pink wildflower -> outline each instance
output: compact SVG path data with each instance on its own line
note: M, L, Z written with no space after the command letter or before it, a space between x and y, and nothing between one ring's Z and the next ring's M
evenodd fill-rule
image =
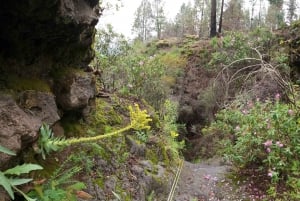
M277 140L276 145L281 148L283 147L283 144L279 141L278 142Z
M288 109L288 113L291 117L292 116L294 115L294 111L290 109L289 111Z
M275 100L278 101L279 101L281 96L280 95L278 92L275 96Z
M270 153L271 151L271 149L269 147L266 149L267 153Z
M242 113L245 115L249 114L248 113L248 111L244 109L243 111L242 109Z
M272 145L272 140L267 140L267 141L263 143L265 147L268 147Z
M211 179L211 175L206 175L205 174L204 179L209 180Z
M271 171L269 171L267 175L270 177L274 176L273 175L273 172Z

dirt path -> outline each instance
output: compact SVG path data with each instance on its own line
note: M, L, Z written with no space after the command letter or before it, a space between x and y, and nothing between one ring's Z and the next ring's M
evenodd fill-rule
M230 180L225 177L229 170L229 166L221 165L217 160L208 163L202 162L204 163L194 164L185 161L179 181L174 198L175 201L241 201L252 200L247 194L242 186L238 187L230 182Z

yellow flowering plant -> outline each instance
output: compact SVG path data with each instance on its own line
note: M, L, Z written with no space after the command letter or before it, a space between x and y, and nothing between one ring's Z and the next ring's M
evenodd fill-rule
M43 124L40 129L40 137L38 143L40 148L39 150L42 155L42 156L45 160L46 154L47 154L53 151L57 151L65 147L75 144L87 142L94 142L102 139L111 137L122 133L131 129L137 130L150 129L149 122L152 121L146 110L141 110L137 104L133 105L135 106L129 106L130 122L130 124L125 127L112 132L91 137L69 138L70 139L60 138L54 138L51 130L49 126L50 125Z

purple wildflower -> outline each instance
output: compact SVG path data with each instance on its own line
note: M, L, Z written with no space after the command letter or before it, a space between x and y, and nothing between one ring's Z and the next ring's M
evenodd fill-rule
M272 145L272 140L268 140L263 143L265 147L268 147Z

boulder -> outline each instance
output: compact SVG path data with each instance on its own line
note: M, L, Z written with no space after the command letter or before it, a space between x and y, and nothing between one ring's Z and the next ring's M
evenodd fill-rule
M54 89L55 88L54 92L57 98L56 99L59 106L65 111L83 109L88 106L89 101L90 99L95 97L96 93L96 89L95 84L94 75L90 73L78 72L74 71L74 72L67 73L59 78L55 83Z
M31 90L21 92L18 103L19 105L28 115L38 119L42 122L51 125L51 126L60 119L55 101L55 98L53 94L46 92L42 92Z
M37 139L38 135L38 131L42 123L39 119L27 114L17 105L15 100L11 96L7 95L0 95L0 145L5 147L17 153L18 153L30 143ZM0 153L0 168L7 168L9 160L13 157L5 154Z

